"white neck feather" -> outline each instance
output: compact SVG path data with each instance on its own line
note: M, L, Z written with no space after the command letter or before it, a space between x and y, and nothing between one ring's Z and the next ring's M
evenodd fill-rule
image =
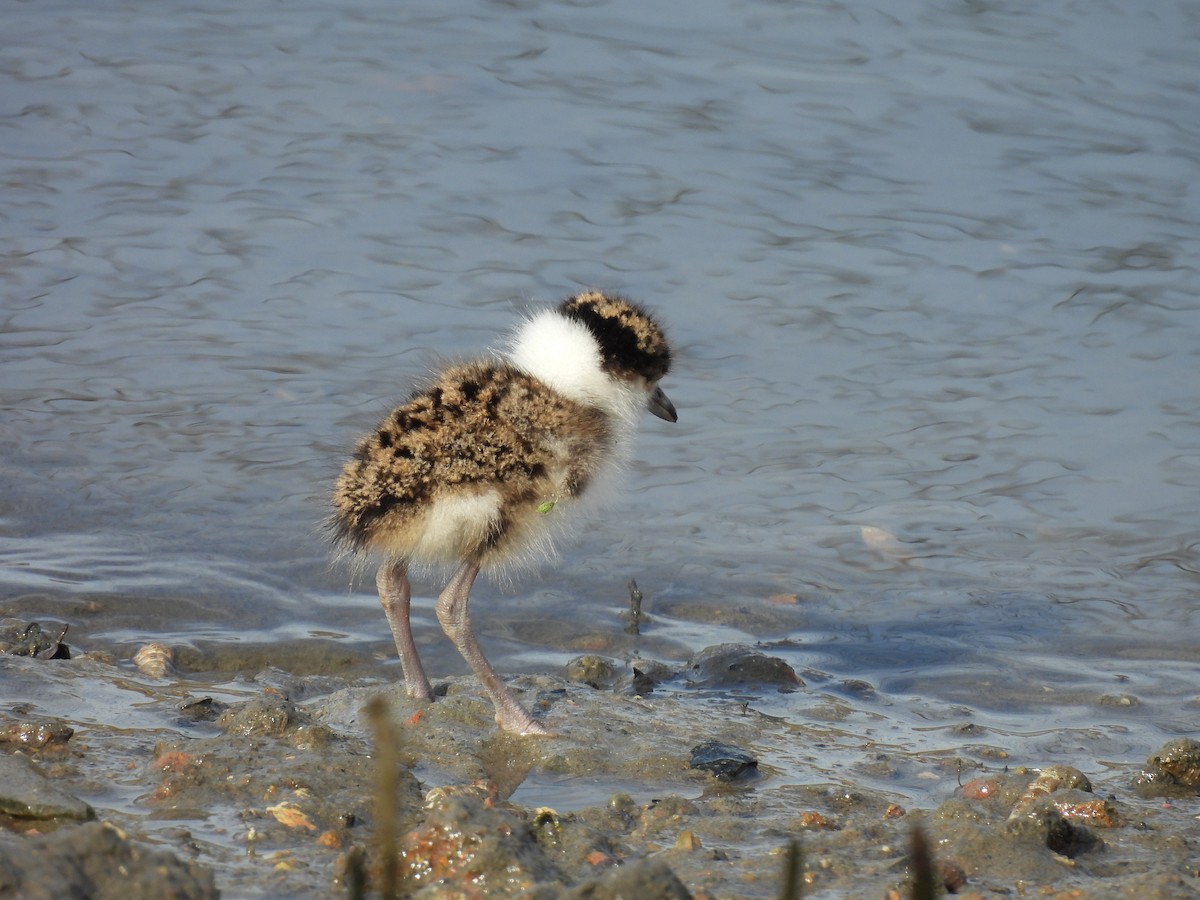
M518 329L510 345L508 356L511 362L519 369L543 382L561 394L575 401L600 408L631 424L645 407L647 395L642 385L611 376L602 370L600 348L595 338L585 326L552 310L546 310L536 314Z

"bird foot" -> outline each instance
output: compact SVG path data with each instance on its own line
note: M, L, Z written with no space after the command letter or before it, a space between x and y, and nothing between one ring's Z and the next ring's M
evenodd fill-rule
M552 732L544 725L522 710L519 715L504 714L497 712L496 721L501 729L508 732L524 736L553 736Z
M417 684L406 680L405 689L407 696L422 702L432 702L434 698L430 685L426 682Z

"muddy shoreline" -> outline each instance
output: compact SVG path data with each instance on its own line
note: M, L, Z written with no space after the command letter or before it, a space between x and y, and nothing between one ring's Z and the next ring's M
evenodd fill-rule
M387 873L379 836L390 816L380 804L380 760L395 759L385 796L391 797L399 895L426 898L471 896L600 897L636 887L639 896L777 897L781 887L785 847L794 838L802 845L805 896L905 896L912 824L923 824L944 889L963 896L1179 897L1197 895L1200 884L1191 847L1200 837L1194 811L1200 779L1200 751L1185 742L1146 748L1147 764L1123 768L1085 757L1044 759L1035 768L1011 765L1002 742L964 728L958 753L914 753L863 735L853 763L832 779L820 756L855 739L834 717L797 722L758 712L754 699L789 691L815 709L835 701L764 649L724 645L699 651L687 664L583 657L558 674L514 677L513 686L555 732L551 738L520 738L496 732L488 702L469 677L437 680L438 701L425 706L406 698L390 679L395 668L357 665L340 673L299 675L268 666L243 676L188 670L175 659L155 678L115 654L93 653L69 660L0 654L9 700L0 714L4 761L0 896L114 896L337 897L377 889ZM52 714L58 694L103 696L114 687L138 697L136 722L114 707L78 722ZM928 803L916 804L878 785L914 776L929 781ZM711 741L742 754L724 769L695 755ZM813 759L811 779L776 764L784 750ZM388 714L373 723L364 711L374 699Z

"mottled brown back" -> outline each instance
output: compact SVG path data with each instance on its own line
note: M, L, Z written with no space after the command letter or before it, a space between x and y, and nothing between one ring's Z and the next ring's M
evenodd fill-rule
M419 538L420 520L437 499L495 488L502 497L501 518L485 542L473 550L481 557L520 550L509 545L522 531L512 526L523 517L537 516L539 505L580 495L598 468L613 439L604 413L567 399L534 378L503 362L477 362L450 368L392 412L360 442L335 484L331 526L339 541L353 550L383 549L400 555Z

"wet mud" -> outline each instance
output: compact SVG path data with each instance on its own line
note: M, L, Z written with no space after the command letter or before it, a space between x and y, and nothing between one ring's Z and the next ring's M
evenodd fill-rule
M830 722L799 724L757 711L755 697L821 691L767 648L728 644L698 650L686 663L582 656L557 674L514 677L512 684L554 736L517 737L496 731L489 702L469 677L441 679L432 705L413 701L392 681L393 667L355 665L320 675L268 666L239 674L180 666L207 661L193 651L148 675L131 654L74 652L72 659L3 654L0 665L11 696L0 717L0 897L372 897L392 885L397 896L421 898L482 897L778 897L790 842L799 842L803 896L909 896L911 834L918 823L928 838L938 887L957 896L1174 897L1200 894L1195 856L1198 744L1181 738L1147 750L1144 766L1122 767L1091 758L1046 759L1037 768L1005 766L1003 748L967 743L960 754L913 751L863 736L855 745L832 739ZM931 786L918 804L900 786L915 775ZM242 648L244 660L282 658L264 648ZM51 715L68 708L64 696L81 701L74 716ZM790 755L813 760L809 772L786 760ZM130 707L111 704L116 689Z

